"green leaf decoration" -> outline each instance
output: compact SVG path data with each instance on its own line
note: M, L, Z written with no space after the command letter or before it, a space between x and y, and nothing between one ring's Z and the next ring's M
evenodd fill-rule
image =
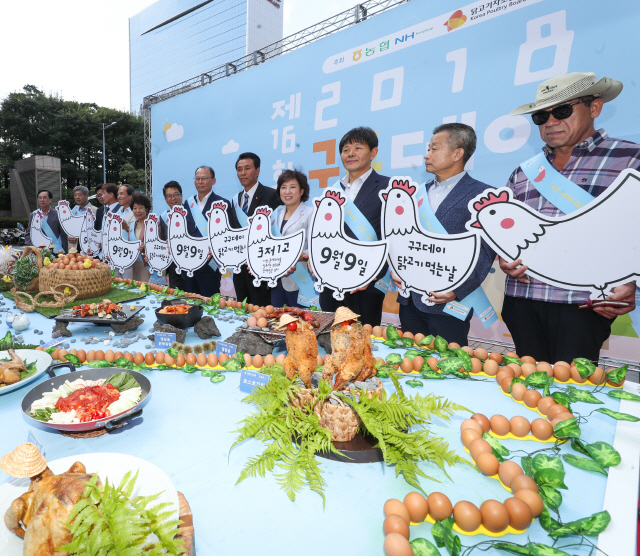
M551 395L550 390L548 382L543 388L543 397L548 397Z
M521 363L520 359L517 358L512 356L503 355L503 365L508 365L512 363L514 363L520 365Z
M386 335L388 340L396 340L400 338L400 337L396 328L390 325L389 324L386 328Z
M214 375L220 374L220 371L216 371L211 369L203 369L201 372L201 376L206 378L210 378L212 376L216 376Z
M563 459L569 464L573 466L584 470L596 472L600 473L606 476L609 475L604 468L598 463L596 461L571 454L563 454Z
M178 353L177 349L173 348L169 348L167 351L167 354L172 357L172 358L177 359L178 355Z
M506 542L499 541L493 543L493 547L497 549L517 555L528 556L532 555L531 551L525 546L515 544Z
M115 367L130 369L132 369L134 364L133 361L130 361L123 357L121 357L114 361L112 365Z
M465 371L470 372L472 369L472 360L470 355L466 351L461 348L457 348L455 351L457 357L463 361Z
M238 372L244 366L237 357L233 357L222 363L221 364L227 371L232 372Z
M514 378L513 378L509 389L509 393L511 393L514 385L515 384L519 383L524 384L526 380L520 377L516 377Z
M420 346L429 346L434 340L434 339L433 335L429 335L424 338L417 344Z
M444 350L448 350L448 343L445 339L438 335L435 339L434 342L434 347L439 353L443 354Z
M221 296L219 293L217 293L213 295L210 300L210 301L206 303L213 306L219 307L219 304Z
M597 441L586 446L586 449L590 457L604 468L606 468L618 465L621 461L621 456L619 452L614 449L614 447L607 443L602 441Z
M64 358L69 362L74 364L74 365L78 366L82 365L82 364L77 356L69 353L67 354L66 354Z
M545 485L539 485L539 493L543 500L547 505L557 511L563 500L561 493L553 487L549 485L543 484Z
M568 395L572 402L581 402L595 404L603 404L603 402L594 396L591 392L579 389L572 386L568 386Z
M451 556L458 556L461 551L461 542L459 537L452 530L447 528L444 533L444 539L445 545L450 555Z
M571 447L576 451L588 457L591 457L590 453L588 452L586 444L584 442L577 438L572 438L571 441Z
M615 399L619 399L633 401L640 401L640 396L629 392L624 391L614 390L607 393L608 396Z
M431 531L437 546L441 548L445 546L444 534L447 529L440 520L436 520L433 526Z
M413 551L414 556L442 556L440 552L434 544L427 540L423 538L417 538L409 542Z
M405 352L404 357L413 360L417 356L422 356L423 354L422 350L410 349L409 350Z
M549 384L549 378L545 371L537 371L530 374L525 380L525 385L529 388L542 388Z
M434 379L438 380L438 379L442 380L446 378L442 374L432 370L430 368L427 370L422 370L420 373L421 378L428 380ZM379 372L378 375L379 377Z
M184 365L182 368L183 372L184 372L189 374L194 373L199 370L197 366L193 365Z
M550 533L554 530L561 526L558 521L551 517L547 504L543 504L543 510L539 517L539 521L544 530Z
M464 363L461 358L456 357L453 357L438 361L436 365L442 372L444 374L450 374L454 371L457 371L464 367Z
M389 376L387 372L383 370L378 370L377 375L375 375L379 378L389 378Z
M93 360L95 361L90 361L85 364L91 368L102 368L109 367L113 366L113 362L108 361L104 360Z
M565 471L561 458L545 455L547 454L539 453L533 457L532 466L535 481L539 484L545 484L555 488L568 489L564 482Z
M386 358L386 363L389 365L400 365L402 362L402 358L400 354L396 353L390 353Z
M218 371L216 372L220 373L216 375L212 375L210 378L210 382L214 383L218 383L224 381L226 377L224 377L226 376Z
M621 366L622 367L608 371L606 375L607 379L616 384L620 384L625 377L628 369L628 365Z
M569 409L570 409L570 404L572 400L568 394L564 392L557 391L553 393L552 392L551 396L557 404L563 405Z
M595 372L596 366L591 360L584 358L576 358L572 361L577 365L578 364L582 365L585 367L589 370L589 376Z
M166 370L173 370L173 367L165 364L160 364L153 368L155 370L161 370L159 371Z
M559 549L538 543L533 543L529 542L527 546L533 556L571 556L566 552Z
M550 535L554 537L569 535L577 535L596 536L605 530L611 520L610 514L606 510L601 512L596 513L589 517L579 519L565 524L550 532Z
M534 475L532 464L532 457L530 456L524 456L522 457L521 458L521 464L520 464L525 474L526 475L532 478L533 478L533 473Z
M50 355L54 354L52 353L58 348L54 347L50 347L46 349L45 348L45 352L49 354Z
M412 380L408 380L404 383L413 388L421 387L424 385L422 381L415 379Z
M147 365L143 363L142 364L136 365L134 363L132 370L139 372L143 371L154 370L150 367L147 367Z
M579 361L575 361L575 365L578 372L582 378L588 378L595 371L595 367L591 364L593 368L592 368Z
M556 424L554 427L554 436L560 439L571 438L578 438L581 434L581 430L578 425L576 418L570 418Z
M634 416L629 414L613 411L607 408L600 408L595 410L596 411L604 414L617 420L635 422L640 421L640 418Z
M450 374L458 378L465 379L469 378L469 374L463 371L452 371Z
M395 340L386 340L381 343L386 346L393 349L400 347L404 347L404 343L400 340L402 339L399 339Z
M510 455L510 451L504 446L499 442L499 440L490 435L489 432L485 432L481 437L490 444L492 448L494 454L501 462L504 461L504 458Z

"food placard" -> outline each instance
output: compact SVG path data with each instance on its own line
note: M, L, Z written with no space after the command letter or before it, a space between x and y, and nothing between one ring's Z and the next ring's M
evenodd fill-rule
M194 237L190 236L187 229L186 216L186 210L181 206L174 206L168 213L168 240L171 256L176 266L176 272L180 274L184 271L189 277L193 276L193 272L199 269L206 264L209 256L209 239L206 237Z
M154 213L150 213L144 223L145 227L144 242L144 250L148 261L148 265L152 273L155 272L160 273L169 267L172 261L169 249L168 242L160 239L159 234L159 217Z
M267 206L262 206L257 209L250 221L248 236L248 256L247 260L249 268L253 276L253 284L258 287L261 281L266 281L270 287L276 287L278 279L284 276L297 264L303 249L305 241L305 230L300 230L289 236L275 237L271 234L270 218L272 210Z
M344 294L365 286L372 282L384 267L387 254L387 241L361 241L348 237L344 230L346 197L342 191L335 189L327 189L322 197L314 199L315 207L312 223L309 253L310 257L309 264L317 279L315 287L319 293L327 286L333 289L333 297L337 300L344 300Z
M135 262L139 254L139 249L141 245L141 240L131 241L122 237L122 224L123 220L119 214L111 214L109 220L107 233L109 254L108 263L110 267L118 270L122 273L126 269L131 267Z
M228 206L226 202L222 201L217 201L212 204L210 211L207 213L208 223L208 230L211 252L222 273L227 271L239 273L243 264L247 262L247 240L248 228L232 229L229 225L227 210Z

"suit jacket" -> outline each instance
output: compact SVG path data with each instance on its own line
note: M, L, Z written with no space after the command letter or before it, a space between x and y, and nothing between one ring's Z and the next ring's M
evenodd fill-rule
M102 204L97 210L96 214L96 218L94 226L94 229L101 231L106 208ZM114 208L113 212L117 212L121 207L118 203Z
M194 237L204 237L200 232L199 228L197 227L189 205L191 197L183 203L183 205L187 213L186 220L188 234ZM231 207L229 201L212 192L204 206L202 213L206 220L208 220L207 213L210 209L213 202L218 201L222 201L227 202L229 218L231 214ZM199 209L196 205L195 210Z
M250 202L248 216L252 216L257 208L261 206L266 205L273 209L277 208L282 202L275 188L266 187L258 182L258 186ZM232 228L240 228L242 227L239 222L234 208L230 205L229 210L229 223ZM238 206L242 206L242 196L244 195L244 191L240 191L237 196L236 199Z
M57 237L61 239L63 249L66 253L68 250L68 242L66 233L61 228L57 212L55 208L51 207L49 211L47 221L52 231ZM34 212L29 215L29 221L25 235L25 245L32 245L30 236L31 230L31 224Z
M306 231L305 244L303 248L303 253L308 253L308 241L311 228L313 209L311 206L301 203L281 230L282 235L291 235L303 229ZM282 287L287 291L297 291L299 288L292 276L286 276L281 279ZM285 213L285 212L283 207L276 223L279 230ZM306 266L307 263L302 263Z
M435 216L449 234L468 232L465 225L471 217L468 207L468 202L487 189L493 187L473 178L467 173L453 188L439 206ZM480 286L489 272L496 255L484 240L481 240L481 248L477 264L469 279L455 290L456 301L460 301ZM422 303L420 294L412 292L411 299L415 306L422 312L436 314L442 314L446 304L427 306ZM398 302L403 305L408 304L408 299L398 295ZM433 184L433 180L426 185L427 189Z

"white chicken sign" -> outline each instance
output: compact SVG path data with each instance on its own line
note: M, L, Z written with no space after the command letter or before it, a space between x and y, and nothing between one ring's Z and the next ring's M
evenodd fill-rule
M316 208L313 216L309 252L310 258L309 263L317 279L315 289L320 293L327 286L333 289L333 297L339 301L344 299L344 294L365 286L374 280L384 266L387 254L387 241L361 241L350 238L344 233L344 206L346 199L342 191L335 189L327 189L321 198L314 199Z
M149 267L152 272L160 273L170 266L172 261L167 241L161 240L158 233L159 229L159 217L154 213L150 213L144 222L145 226L144 243L145 254L149 263Z
M81 253L88 255L97 255L100 250L101 231L95 230L95 216L91 210L87 210L84 216L79 238L79 242Z
M64 231L69 237L78 238L80 237L81 232L84 221L84 215L80 216L74 215L70 206L69 201L63 200L58 202L56 208L60 224Z
M479 228L483 237L501 257L510 262L520 259L528 267L527 274L545 283L564 289L589 291L593 300L606 298L611 288L630 282L640 275L640 219L637 214L640 203L640 172L627 169L600 195L588 204L566 216L552 218L542 215L523 203L514 199L510 189L504 188L478 196L469 203L470 212L478 219L466 224L470 230Z
M52 240L42 231L42 222L44 218L44 213L39 209L34 212L30 225L30 238L32 246L41 247L48 247L52 244Z
M228 204L223 201L217 201L212 204L210 211L207 213L208 221L208 232L211 251L222 272L228 271L236 273L239 273L243 264L247 262L247 238L248 228L232 229L229 225L227 211Z
M176 272L179 273L185 271L189 277L193 276L193 272L199 269L207 263L209 251L209 239L206 237L193 237L188 233L186 219L186 211L183 206L176 205L169 211L168 216L169 221L168 228L168 241L172 258L176 265Z
M399 293L404 297L409 297L411 290L422 295L421 300L426 305L434 305L427 298L431 296L430 292L448 292L454 290L466 281L475 269L480 251L480 239L475 232L445 235L425 231L420 222L418 201L414 195L417 189L417 184L407 177L393 177L387 190L379 192L382 200L381 231L389 246L389 261L394 273L401 279L402 283Z
M305 243L305 230L300 230L289 236L275 237L271 234L270 226L271 208L267 206L261 206L255 211L254 216L250 218L248 234L247 263L254 278L253 283L257 288L261 281L267 281L270 288L277 286L277 280L285 276L290 269L297 264Z
M111 214L108 223L108 232L107 230L109 252L108 263L111 267L116 269L121 273L134 264L139 254L140 241L131 241L122 237L122 218L117 214Z

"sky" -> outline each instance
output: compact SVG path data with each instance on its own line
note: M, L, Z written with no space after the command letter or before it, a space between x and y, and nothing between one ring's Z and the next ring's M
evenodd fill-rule
M63 99L95 103L99 105L122 110L129 110L129 78L128 19L152 4L155 0L22 0L18 2L1 2L0 18L3 22L0 38L0 52L4 53L0 62L0 100L11 92L21 90L27 83L35 86L47 93L58 93ZM284 0L284 37L354 6L357 0Z

